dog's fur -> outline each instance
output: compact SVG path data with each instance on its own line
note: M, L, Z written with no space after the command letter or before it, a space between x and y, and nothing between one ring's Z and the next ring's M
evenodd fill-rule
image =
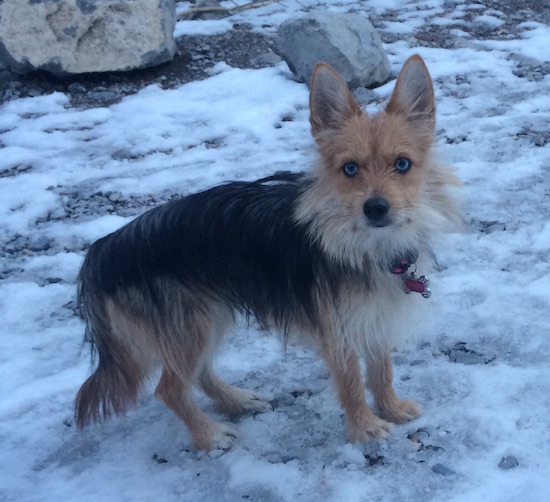
M79 300L87 325L87 337L99 355L98 366L79 391L76 400L76 422L80 426L124 412L135 401L146 382L160 366L163 370L155 394L188 425L196 449L228 448L236 437L232 427L213 421L197 407L191 393L196 384L228 414L269 410L269 405L254 394L222 382L212 371L212 357L224 333L232 327L238 314L254 317L262 327L273 327L286 337L297 332L307 337L325 359L335 381L351 440L366 440L387 435L391 422L402 423L419 416L420 408L412 401L398 399L394 389L391 356L393 325L407 321L398 315L411 298L404 293L401 277L392 273L392 263L404 256L431 257L431 245L438 235L459 225L460 217L450 188L459 184L451 171L435 162L432 147L435 124L434 94L430 77L422 59L415 55L405 63L386 110L371 117L360 110L344 82L332 68L321 62L314 70L310 100L312 132L319 148L320 162L313 172L306 174L281 173L255 182L231 182L153 209L117 231L92 244L79 275ZM358 357L367 358L367 386L372 392L379 417L367 405ZM396 159L409 159L413 166L403 174L396 169Z

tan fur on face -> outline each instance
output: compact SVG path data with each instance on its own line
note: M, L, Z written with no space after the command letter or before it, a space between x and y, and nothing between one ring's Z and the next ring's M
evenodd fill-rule
M426 182L426 170L425 165L429 157L432 139L416 133L411 125L401 116L382 113L372 117L366 115L354 116L339 129L331 134L320 134L317 139L321 156L321 165L318 171L319 180L327 189L340 198L344 207L350 210L351 215L358 215L364 219L363 204L370 196L379 195L387 199L391 205L390 216L399 224L400 211L410 206L420 194L421 188ZM406 157L412 161L413 167L410 172L403 174L396 172L394 165L398 157ZM342 167L346 162L355 162L359 168L359 173L352 179L343 174Z
M386 110L372 116L362 112L355 102L344 81L327 65L321 64L316 67L311 94L311 117L312 131L320 152L320 161L312 177L313 189L305 193L296 214L298 220L310 222L324 249L336 259L345 261L360 269L370 260L383 268L388 265L381 257L389 260L410 248L421 252L429 248L434 236L458 226L460 219L456 203L449 189L458 184L451 170L434 162L433 144L435 107L430 77L421 59L413 57L405 65ZM371 227L363 212L364 203L374 195L383 197L390 203L389 218L392 224L382 228ZM400 156L412 160L412 168L406 173L396 172L395 163ZM355 177L347 177L341 168L348 162L355 162L360 170Z

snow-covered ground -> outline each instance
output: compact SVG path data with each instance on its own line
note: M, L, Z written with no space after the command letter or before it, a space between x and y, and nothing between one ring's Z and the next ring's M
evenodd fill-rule
M348 444L342 414L324 364L308 348L290 347L285 353L276 338L243 326L230 336L217 364L224 379L254 390L274 401L273 412L238 419L239 440L229 452L197 453L190 449L190 436L181 422L149 393L125 416L79 433L72 424L73 398L90 369L87 347L82 342L83 324L73 313L76 276L85 245L126 222L146 208L133 208L131 201L153 196L155 202L195 191L229 179L253 179L275 171L308 169L316 157L309 132L306 85L295 83L285 65L259 70L241 70L218 64L210 78L167 91L152 86L108 108L73 109L62 94L15 100L0 106L0 433L0 501L299 501L550 501L550 77L526 78L513 74L518 62L534 65L549 55L550 27L535 21L518 25L516 36L478 40L457 28L475 10L477 22L498 31L505 14L477 3L445 10L443 0L373 0L368 2L291 0L236 14L230 20L179 22L176 33L220 33L240 21L268 31L306 7L343 11L353 8L375 15L395 11L381 27L393 42L385 44L395 73L412 53L421 53L434 79L438 108L438 132L441 156L455 165L464 183L465 217L470 224L466 237L453 236L439 251L440 270L431 274L436 323L409 327L421 333L421 342L395 353L397 392L423 403L424 414L412 423L394 427L389 439L368 444ZM419 26L448 26L449 37L461 41L452 49L410 46L410 38ZM93 199L79 205L77 198L106 193L118 207L127 206L123 216L95 211ZM498 464L509 455L519 464L507 470ZM394 82L375 90L380 97L388 97ZM211 401L201 397L201 406L215 414Z

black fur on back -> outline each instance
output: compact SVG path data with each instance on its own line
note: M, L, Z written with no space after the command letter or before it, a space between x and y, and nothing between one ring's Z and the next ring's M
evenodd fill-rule
M297 223L293 217L298 198L312 183L302 174L282 173L253 182L233 182L191 195L151 210L117 231L95 242L90 248L80 274L82 303L91 292L103 298L115 297L129 287L137 289L147 302L155 305L161 316L169 306L163 304L157 279L164 278L178 281L193 295L205 295L229 305L236 310L255 317L262 326L266 327L273 322L286 332L289 326L297 321L315 322L317 315L314 298L318 291L336 293L342 280L367 280L340 264L331 262L321 249L306 225Z

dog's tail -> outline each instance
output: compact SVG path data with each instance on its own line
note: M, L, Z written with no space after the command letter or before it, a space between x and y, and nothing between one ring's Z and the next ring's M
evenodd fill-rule
M79 276L78 300L82 316L86 322L86 331L85 340L90 342L92 351L92 362L97 361L97 366L94 372L84 383L76 395L75 404L75 420L78 428L82 428L91 423L105 420L114 414L119 415L137 401L141 389L146 379L144 369L135 358L130 347L118 333L113 333L113 321L110 317L104 296L100 294L101 288L96 284L90 263L92 256L88 255Z

